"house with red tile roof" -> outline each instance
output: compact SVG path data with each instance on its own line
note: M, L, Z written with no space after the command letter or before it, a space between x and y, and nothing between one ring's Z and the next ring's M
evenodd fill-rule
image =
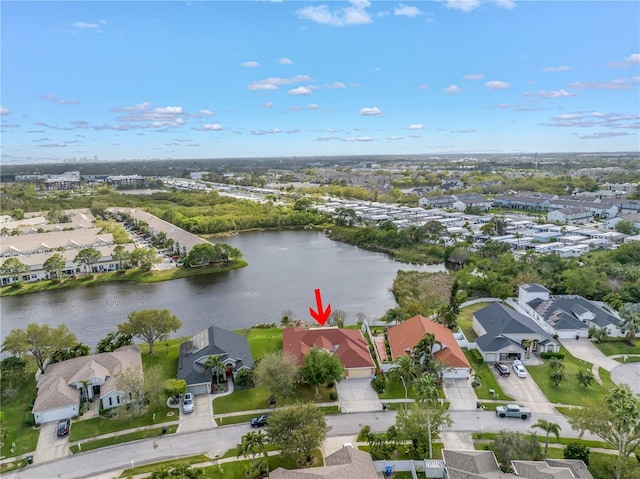
M296 357L299 363L303 364L305 355L313 348L329 351L337 356L345 369L345 378L368 378L375 374L375 364L372 358L366 341L359 330L349 329L341 329L333 327L311 328L294 327L283 330L283 352Z
M434 359L448 365L449 369L443 374L443 378L466 378L470 375L471 367L450 329L422 316L418 315L386 330L392 358L395 359L403 355L409 354L415 345L428 333L432 333L436 341L433 351Z

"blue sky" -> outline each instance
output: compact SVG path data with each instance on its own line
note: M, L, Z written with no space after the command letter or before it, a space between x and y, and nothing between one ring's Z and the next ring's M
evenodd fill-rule
M411 2L339 1L42 2L2 1L1 87L2 163L50 161L96 156L100 161L157 158L204 158L338 155L605 151L638 151L640 143L640 2L447 0Z

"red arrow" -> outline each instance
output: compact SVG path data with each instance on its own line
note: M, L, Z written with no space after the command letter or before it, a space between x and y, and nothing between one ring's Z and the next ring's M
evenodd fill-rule
M323 311L321 295L320 289L315 289L315 294L318 312L314 311L311 307L309 308L310 314L320 325L324 325L328 318L331 312L331 306L328 304L326 310Z

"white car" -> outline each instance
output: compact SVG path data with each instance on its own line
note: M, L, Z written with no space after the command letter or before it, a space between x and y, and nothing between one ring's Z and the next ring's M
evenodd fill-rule
M528 373L526 369L524 368L520 362L514 362L512 367L514 371L517 376L523 378L523 377L527 377Z
M187 393L184 395L183 402L183 412L187 414L192 413L194 410L194 406L193 397L192 393Z

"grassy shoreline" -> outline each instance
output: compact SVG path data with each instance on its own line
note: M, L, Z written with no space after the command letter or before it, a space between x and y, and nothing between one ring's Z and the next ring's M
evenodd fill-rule
M193 268L184 267L167 270L142 271L138 269L127 270L123 273L117 272L85 275L72 279L65 279L59 282L53 280L24 284L20 289L15 289L11 286L0 287L0 297L14 296L23 294L76 287L91 286L101 283L112 282L129 282L152 283L196 276L220 273L242 268L249 264L243 260L236 260L225 266L212 266Z

